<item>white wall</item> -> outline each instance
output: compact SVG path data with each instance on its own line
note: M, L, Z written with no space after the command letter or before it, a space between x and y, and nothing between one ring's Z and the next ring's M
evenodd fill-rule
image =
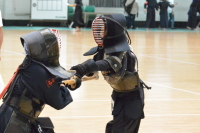
M2 16L3 18L4 12L4 6L5 8L4 4L4 0L0 0L0 8Z
M2 14L3 19L8 20L30 20L30 6L31 0L0 0L0 7ZM175 21L187 21L188 18L187 13L189 9L190 3L191 5L192 0L174 0L175 3L179 3L178 4L175 8ZM146 15L143 11L144 7L143 8L145 0L137 0L139 4L139 17L135 19L137 20L135 21L145 21L146 19ZM120 13L124 13L123 8L102 8L96 7L96 12L101 12ZM89 0L82 0L84 6L89 5ZM156 19L158 22L160 18L158 12L156 15ZM74 0L68 0L70 4L74 4ZM17 2L17 4L13 3L16 2ZM20 10L20 6L22 7ZM18 7L17 8L17 9L14 8ZM156 0L159 1L161 0Z
M184 3L183 0L174 0L174 3L178 3L178 5L174 7L175 11L175 21L179 21L182 22L187 21L188 17L187 13L189 9L190 3L191 5L192 0L184 0ZM107 8L100 7L96 7L95 10L95 12L104 13L119 13L124 14L124 9L122 8L115 8L105 7ZM146 19L146 13L144 13L144 4L145 0L137 0L139 5L139 15L140 16L136 17L136 21L145 21ZM156 14L156 21L159 21L160 19L159 11L157 11ZM161 0L157 0L158 2Z
M0 0L0 7L2 14L2 18L5 20L30 20L31 18L31 0ZM89 4L89 0L83 0L83 2L84 6ZM74 3L74 0L69 0L69 3Z
M2 0L4 5L3 14L3 16L2 14L3 19L8 20L29 20L30 18L30 5L31 7L30 2L32 0Z
M83 6L89 5L89 0L82 0ZM74 1L76 0L68 0L70 4L74 4Z
M45 0L41 1L41 0L40 1L36 0L32 0L31 5L31 20L67 20L68 16L67 10L68 12L68 8L67 6L68 0L48 0L50 1Z
M188 14L187 14L189 10L190 5L192 2L192 0L174 0L175 3L179 3L177 4L179 5L175 6L174 10L175 8L175 21L187 21L188 19Z

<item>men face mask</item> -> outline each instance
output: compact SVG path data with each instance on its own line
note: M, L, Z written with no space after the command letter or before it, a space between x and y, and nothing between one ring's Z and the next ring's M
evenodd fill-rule
M95 41L99 47L103 47L104 38L106 34L106 26L105 21L101 18L98 17L93 21L92 26L93 36Z

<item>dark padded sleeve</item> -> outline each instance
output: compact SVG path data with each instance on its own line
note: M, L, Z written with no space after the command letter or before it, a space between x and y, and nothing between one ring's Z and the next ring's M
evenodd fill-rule
M95 62L98 67L99 67L99 71L106 71L110 69L111 69L111 67L109 63L105 60L100 60Z
M75 66L73 66L72 65L71 70L76 70L76 74L74 74L80 78L84 76L85 74L90 73L96 71L100 70L99 69L94 60L93 59L89 59L84 62Z
M132 72L136 71L135 67L136 63L136 56L130 51L128 52L127 53L127 63L128 61L127 70L131 72Z

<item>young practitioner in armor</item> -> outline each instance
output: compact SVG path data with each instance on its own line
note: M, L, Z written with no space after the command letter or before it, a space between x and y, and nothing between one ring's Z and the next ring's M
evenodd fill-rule
M81 83L77 78L76 83L73 87L66 85L66 88L62 81L70 79L75 73L71 71L66 71L59 63L59 50L61 42L58 30L50 29L43 29L38 31L32 32L21 37L21 42L25 50L26 56L24 60L17 70L9 83L4 90L5 92L3 96L3 103L0 107L0 133L54 133L53 129L53 125L48 117L46 118L38 118L44 107L46 103L47 104L54 108L58 110L63 108L72 102L72 98L68 89L75 89L79 87ZM1 100L2 95L1 93L0 98Z
M82 63L72 67L71 70L77 70L76 76L80 78L85 75L90 76L96 71L101 71L101 72L105 79L110 85L113 89L111 97L114 102L113 111L112 109L113 120L107 123L106 129L106 133L137 133L139 129L141 119L144 118L144 114L143 110L144 104L144 97L143 86L150 88L143 83L140 79L136 68L135 67L137 63L137 58L129 46L131 45L130 38L126 29L125 30L126 22L125 17L121 14L111 14L107 15L103 15L93 20L92 27L93 35L96 42L99 46L93 48L89 51L83 55L94 55L93 59L90 59Z

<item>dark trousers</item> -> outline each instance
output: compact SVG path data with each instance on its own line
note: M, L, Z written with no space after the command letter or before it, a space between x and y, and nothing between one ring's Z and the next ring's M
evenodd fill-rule
M172 29L173 27L174 29L174 14L170 13L169 14L169 23Z
M124 114L123 113L125 112L121 111L122 112L118 115L113 117L115 118L112 121L108 122L106 126L106 130L105 133L138 133L140 125L140 123L141 119L135 120L133 120L127 117L125 118Z
M160 27L163 28L168 28L168 17L167 12L164 11L163 13L161 10L160 15Z
M155 28L155 9L153 8L147 8L147 14L145 26L147 28Z
M26 118L20 116L13 112L13 110L9 105L3 104L0 107L0 133L5 133L3 132L10 133L39 133L38 130L38 128L41 128L36 124L40 124L41 127L43 131L42 133L55 133L53 129L54 128L52 123L50 119L46 117L40 118L37 119L37 122L39 121L39 123L29 124L25 124L30 122L26 120ZM14 116L12 120L11 115ZM28 130L29 129L31 130Z
M193 29L195 29L197 25L197 16L193 14L189 14L188 17L188 21L187 26Z
M187 26L191 28L191 29L195 29L197 25L197 17L196 12L197 14L196 8L190 8L188 14L188 21Z
M126 21L127 29L132 28L130 27L135 28L135 14L131 14L131 15L126 16Z

